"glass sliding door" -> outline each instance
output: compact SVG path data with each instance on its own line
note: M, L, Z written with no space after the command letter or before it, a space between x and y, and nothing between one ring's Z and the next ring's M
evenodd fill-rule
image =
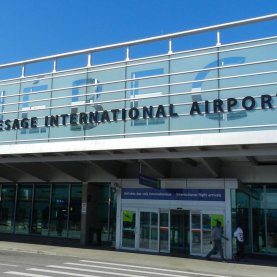
M169 211L161 211L160 214L160 234L159 232L160 240L160 252L169 252L170 248L169 247Z
M126 208L122 210L122 224L121 245L123 248L127 248L136 250L140 249L142 250L155 251L159 251L159 215L158 211L140 210L138 209ZM165 217L164 224L168 224ZM163 238L166 240L166 237Z
M203 214L202 217L202 254L206 255L211 250L211 246L210 242L211 240L212 222L212 216L209 214Z
M202 239L201 228L202 230L201 223L201 214L199 213L192 213L191 216L191 254L201 254L202 252Z
M210 244L211 238L212 230L216 225L218 220L221 222L222 230L222 234L224 237L224 216L221 214L217 214L205 212L200 213L194 212L192 212L191 215L191 254L196 255L206 255L211 249L212 245ZM224 241L222 240L223 249L224 247Z
M143 249L146 249L156 251L158 250L158 213L156 212L142 211L140 213L140 230L139 247Z
M137 221L136 211L134 210L127 209L122 211L122 247L131 248L135 248L136 246L136 219Z
M223 237L225 237L225 231L224 218L223 214L205 213L203 213L202 216L202 254L206 256L213 246L213 245L209 244L212 239L212 229L216 227L218 220L221 224L222 234L222 240L223 253L224 251L225 245L225 241ZM218 256L219 258L219 254L218 252Z
M190 250L190 211L188 210L171 210L170 213L170 251L173 253L184 253L189 254Z

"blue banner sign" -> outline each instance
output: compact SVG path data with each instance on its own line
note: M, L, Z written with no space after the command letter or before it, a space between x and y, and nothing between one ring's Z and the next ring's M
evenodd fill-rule
M225 201L225 193L224 189L157 189L135 188L122 188L122 199L131 199L154 200L175 200L196 201Z

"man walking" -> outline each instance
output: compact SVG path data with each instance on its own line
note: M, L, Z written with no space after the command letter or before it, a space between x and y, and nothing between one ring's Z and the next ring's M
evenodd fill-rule
M236 238L237 251L236 255L236 259L239 261L244 258L244 234L240 224L239 223L234 233L234 237Z
M222 242L221 238L223 237L222 234L221 222L219 221L217 221L217 223L215 227L213 228L212 233L213 248L211 250L207 255L206 258L207 259L209 260L211 255L216 255L218 252L219 250L222 261L226 261L224 258L223 251ZM226 240L228 239L224 237Z

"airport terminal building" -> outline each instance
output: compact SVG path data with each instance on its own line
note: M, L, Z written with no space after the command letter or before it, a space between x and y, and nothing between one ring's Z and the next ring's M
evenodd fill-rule
M276 19L277 15L268 16L193 30L19 62L0 65L0 236L7 235L20 237L49 238L79 241L81 245L103 245L126 250L173 253L203 256L210 250L211 231L217 220L221 222L228 241L224 241L225 257L232 258L236 245L232 237L237 224L241 223L245 233L247 253L277 256L277 77L277 37L267 37L224 44L220 39L220 33L226 29ZM209 32L215 36L210 46L199 48L193 46L188 50L181 40L190 36ZM84 60L83 65L62 69L58 66L77 56ZM97 55L111 56L114 61L97 63ZM161 51L157 54L148 54L148 44ZM138 49L143 49L143 55L137 58L131 55Z

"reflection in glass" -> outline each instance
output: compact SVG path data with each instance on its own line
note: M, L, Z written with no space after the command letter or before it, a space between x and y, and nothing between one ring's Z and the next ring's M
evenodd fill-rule
M253 247L253 252L272 254L276 254L277 252L277 205L276 203L277 189L269 186L261 185L251 185L252 207L252 225Z
M169 213L167 212L160 212L160 251L163 252L168 252L169 250Z
M262 187L256 187L252 189L252 219L253 241L253 252L262 252L266 251L266 242L265 221L265 195L264 188Z
M32 223L32 227L31 232L34 234L44 235L46 236L48 235L49 223L49 215L50 193L50 185L37 185L36 187L35 185L34 201L33 214Z
M232 232L233 234L236 229L237 228L239 224L243 230L244 234L244 242L245 250L244 248L245 253L249 252L249 242L250 242L249 238L250 230L249 231L250 223L250 199L249 195L242 191L238 190L231 190L232 210ZM232 240L232 246L233 254L237 253L237 247L236 240Z
M173 252L181 253L185 253L189 254L190 250L190 211L188 210L183 211L181 210L171 210L170 217L170 251Z
M150 213L148 212L141 212L140 215L140 248L149 248L150 234Z
M267 239L267 250L268 252L273 254L277 254L277 200L276 202L277 196L277 189L275 188L267 188L266 190L267 202L266 200L267 206L266 220L267 222L267 235L266 233Z
M211 243L210 245L211 237L211 215L209 214L203 214L202 217L202 237L203 243L202 250L203 254L208 254L211 249Z
M52 194L51 218L50 225L50 233L49 231L50 236L68 237L67 236L67 231L68 209L68 193L69 189L67 185L53 185Z
M191 246L191 252L195 254L201 254L201 215L199 214L192 214L191 217L191 241L192 239Z
M68 237L73 238L80 238L81 222L81 210L82 194L82 190L81 185L72 185L71 190L70 206L69 211L69 219L68 226L69 224L68 231Z
M31 216L32 205L32 201L33 185L19 185L18 190L18 194L16 210L15 221L15 233L21 233L28 234L30 230Z
M31 234L45 236L57 236L75 238L80 238L82 189L82 185L76 184L71 185L69 184L56 185L46 184L3 184L0 188L1 192L0 211L0 232L24 234ZM71 196L69 200L69 189L71 187ZM51 186L53 188L52 199L51 196ZM70 202L70 210L67 209ZM115 216L111 219L115 222Z
M122 230L122 247L135 248L135 236L136 218L136 212L127 210L123 210L123 212L122 216L123 220L122 225L123 223Z
M158 213L154 212L140 212L140 248L156 250L158 249Z
M16 189L14 184L12 185L2 185L1 197L0 206L1 207L0 214L0 231L3 232L11 232L13 231L14 219L15 196Z

